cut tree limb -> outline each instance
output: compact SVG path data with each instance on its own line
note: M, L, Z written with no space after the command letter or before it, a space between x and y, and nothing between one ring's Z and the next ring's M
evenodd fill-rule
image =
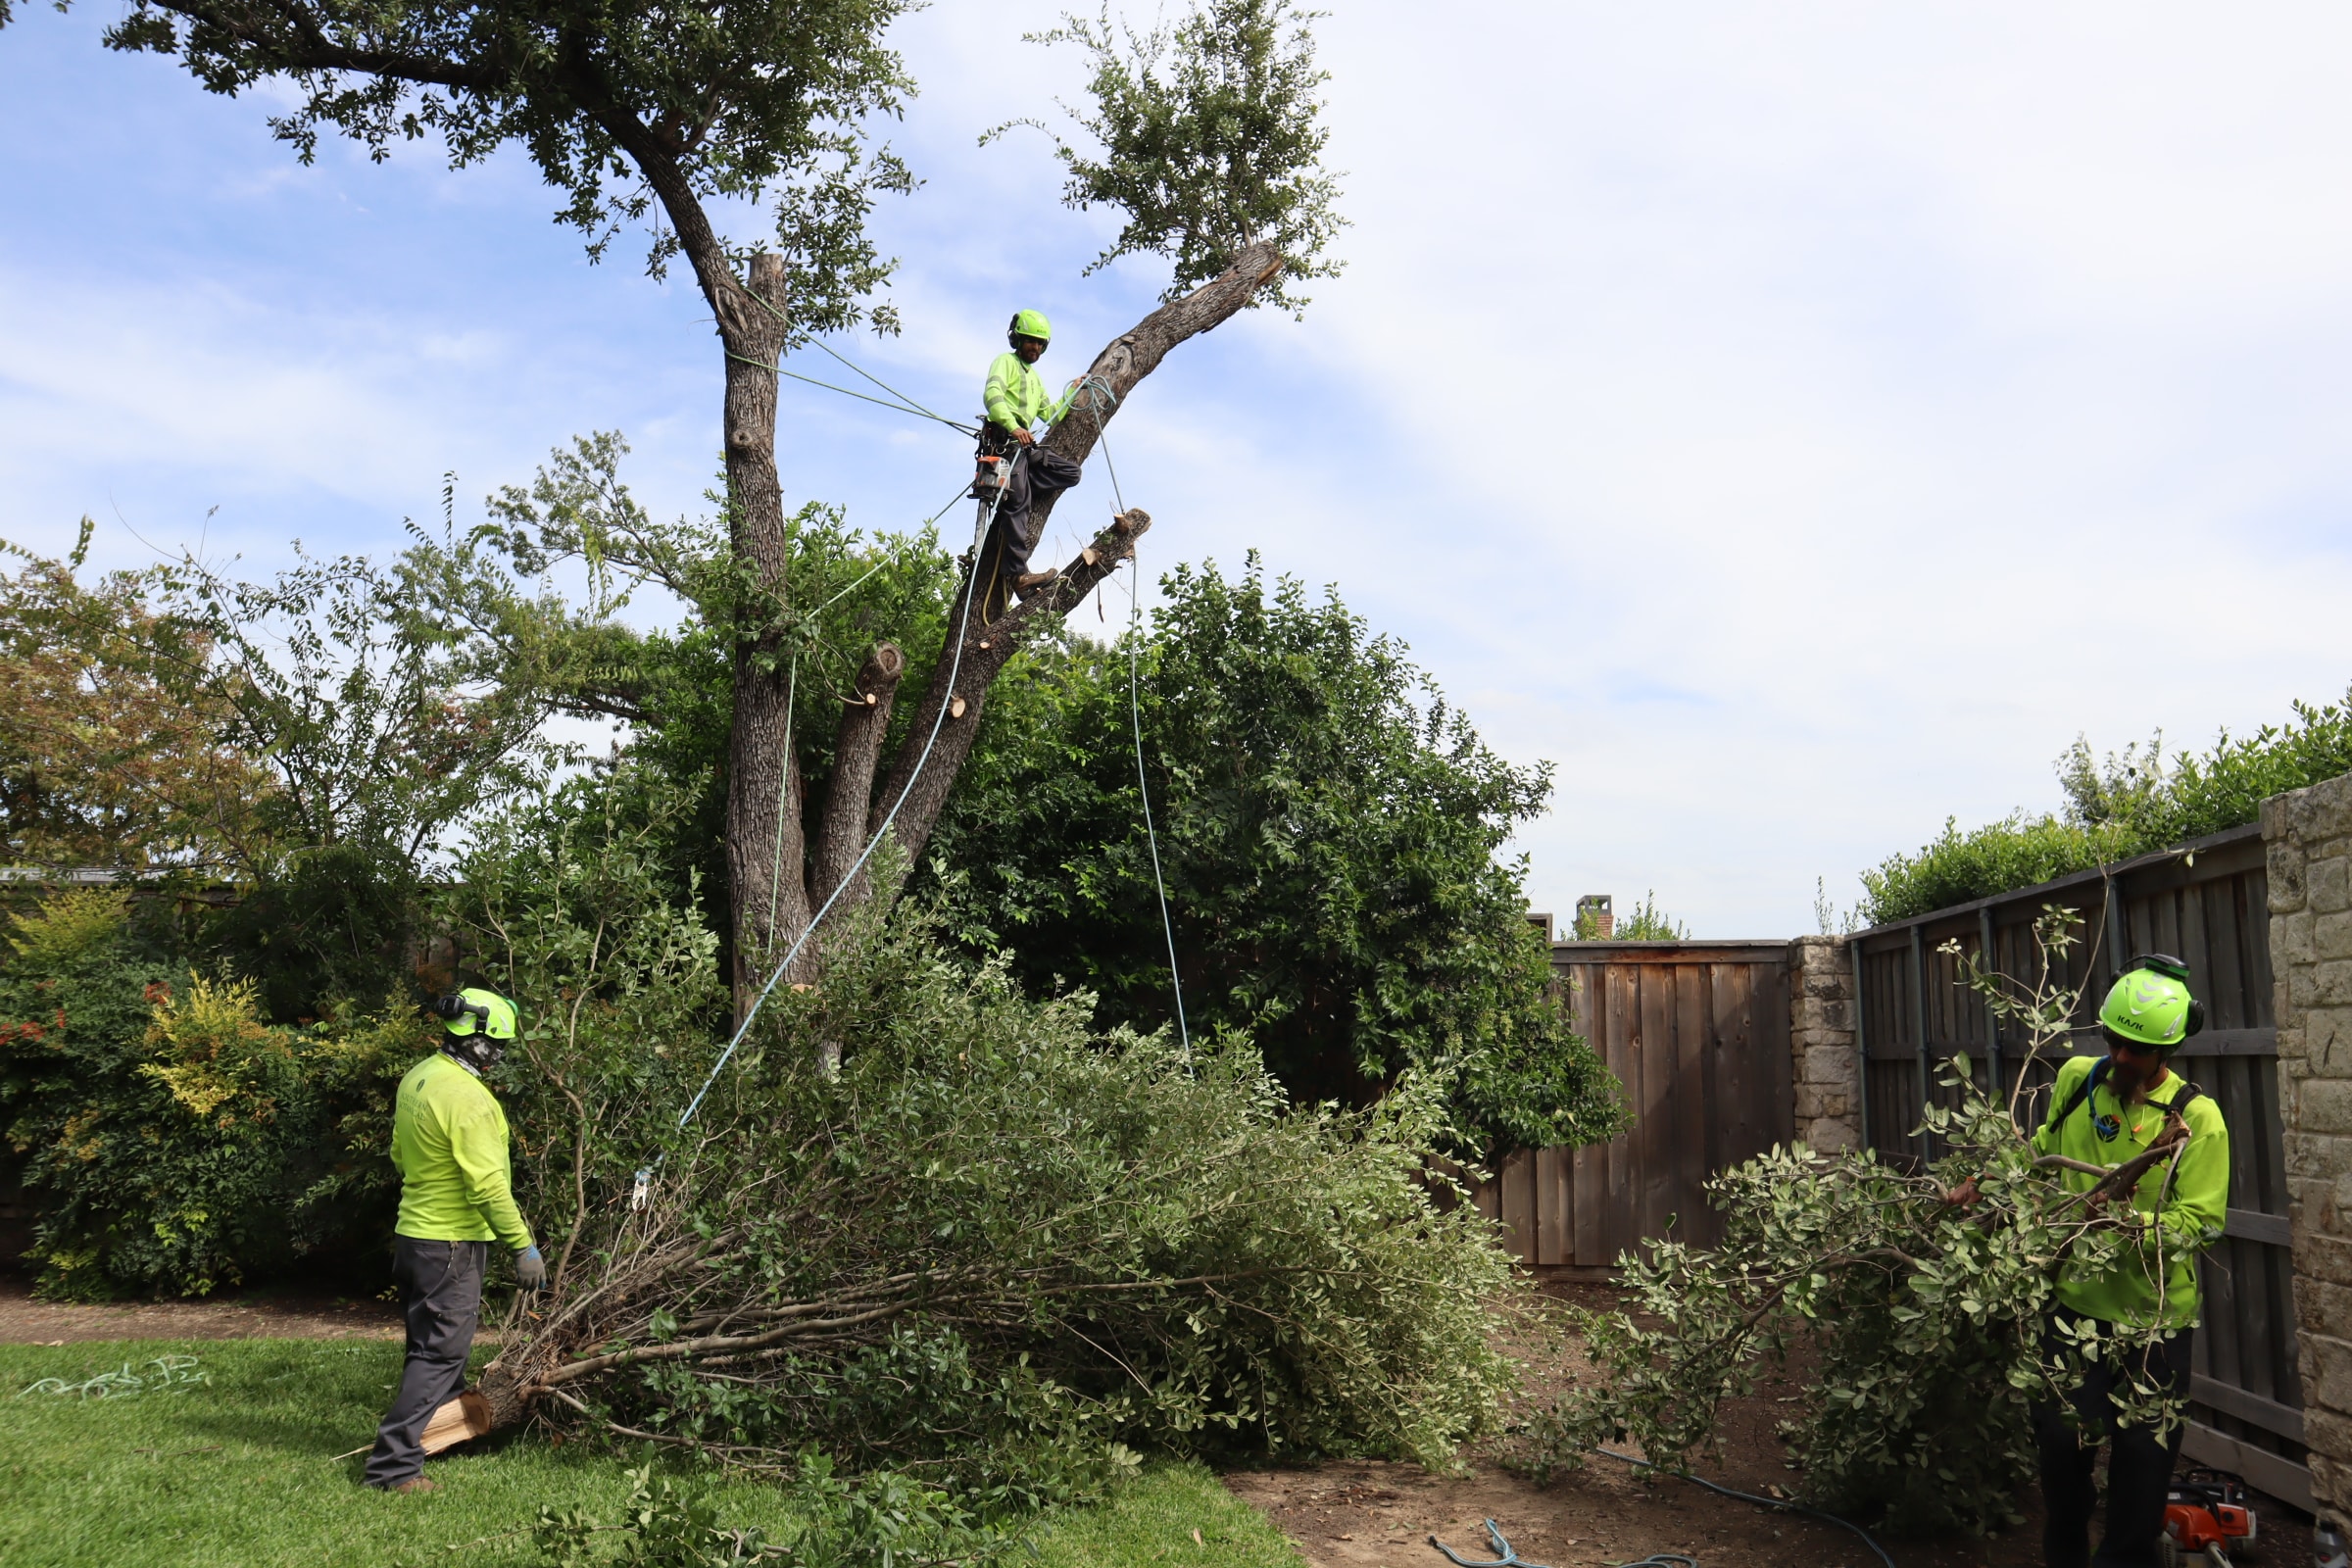
M906 662L898 646L885 641L874 648L859 670L845 706L837 736L835 766L827 790L819 833L813 878L808 890L812 906L830 897L850 874L862 848L874 775ZM852 903L861 902L867 893L865 872L857 871L858 884L844 896Z

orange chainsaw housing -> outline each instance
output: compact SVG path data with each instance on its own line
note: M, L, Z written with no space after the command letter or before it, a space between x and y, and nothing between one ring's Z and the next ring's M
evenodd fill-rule
M2247 1506L2244 1484L2238 1477L2223 1472L2199 1469L2188 1472L2170 1486L2163 1529L2185 1555L2193 1555L2218 1543L2227 1552L2238 1549L2254 1541L2258 1529L2254 1512Z

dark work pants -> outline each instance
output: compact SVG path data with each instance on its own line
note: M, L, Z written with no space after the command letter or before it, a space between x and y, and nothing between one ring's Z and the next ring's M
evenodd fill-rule
M2069 1400L2083 1420L2082 1432L2070 1429L2057 1405L2039 1405L2033 1411L2045 1507L2044 1565L2051 1568L2153 1568L2172 1472L2185 1432L2177 1426L2163 1443L2145 1426L2119 1427L2110 1394L2119 1381L2119 1369L2101 1360L2088 1367ZM2128 1358L2127 1368L2141 1381L2175 1393L2184 1393L2189 1379L2192 1331L2183 1329ZM2102 1441L2110 1447L2104 1537L2095 1560L2088 1553L2089 1524L2095 1498L2093 1468ZM2054 1358L2061 1344L2054 1326L2044 1333L2043 1355Z
M365 1470L365 1483L381 1489L420 1475L424 1456L419 1438L434 1412L463 1390L469 1351L476 1330L489 1244L481 1241L428 1241L395 1236L394 1277L402 1296L406 1325L406 1358L399 1388Z
M1030 557L1043 526L1031 514L1037 497L1056 493L1079 484L1083 470L1077 463L1035 445L1023 448L992 426L985 426L979 452L1017 456L1012 463L1010 479L984 547L979 577L984 593L984 621L993 621L1002 612L1014 579L1030 570Z

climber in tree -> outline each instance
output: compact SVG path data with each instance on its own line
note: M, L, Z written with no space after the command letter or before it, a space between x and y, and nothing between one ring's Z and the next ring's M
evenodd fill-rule
M1076 381L1055 401L1034 367L1050 344L1051 326L1043 313L1025 309L1014 314L1007 331L1008 350L992 361L984 387L985 414L978 444L980 474L974 492L983 505L996 504L995 524L984 546L976 581L983 585L982 620L989 623L1004 612L1009 591L1023 595L1055 579L1054 570L1030 571L1027 564L1037 541L1030 514L1034 498L1077 485L1082 471L1078 464L1042 448L1033 427L1041 421L1051 426L1065 416L1075 396Z

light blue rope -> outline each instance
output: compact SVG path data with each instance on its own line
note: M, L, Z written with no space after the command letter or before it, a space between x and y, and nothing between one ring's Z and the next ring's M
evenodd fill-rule
M1185 1063L1191 1063L1190 1043L1170 915L1149 794L1141 730L1138 669L1140 635L1140 547L1131 545L1133 576L1131 583L1130 670L1131 722L1138 769L1139 788L1170 966L1170 976Z
M1189 1030L1183 1002L1177 955L1150 798L1141 730L1138 665L1140 658L1140 546L1131 546L1130 697L1132 730L1137 762L1139 789L1169 961L1171 984L1185 1063L1191 1064ZM1103 454L1119 515L1127 511L1103 426L1103 413L1116 405L1117 396L1102 378L1090 372L1079 380L1077 391L1098 395L1088 406L1097 425L1097 442Z

